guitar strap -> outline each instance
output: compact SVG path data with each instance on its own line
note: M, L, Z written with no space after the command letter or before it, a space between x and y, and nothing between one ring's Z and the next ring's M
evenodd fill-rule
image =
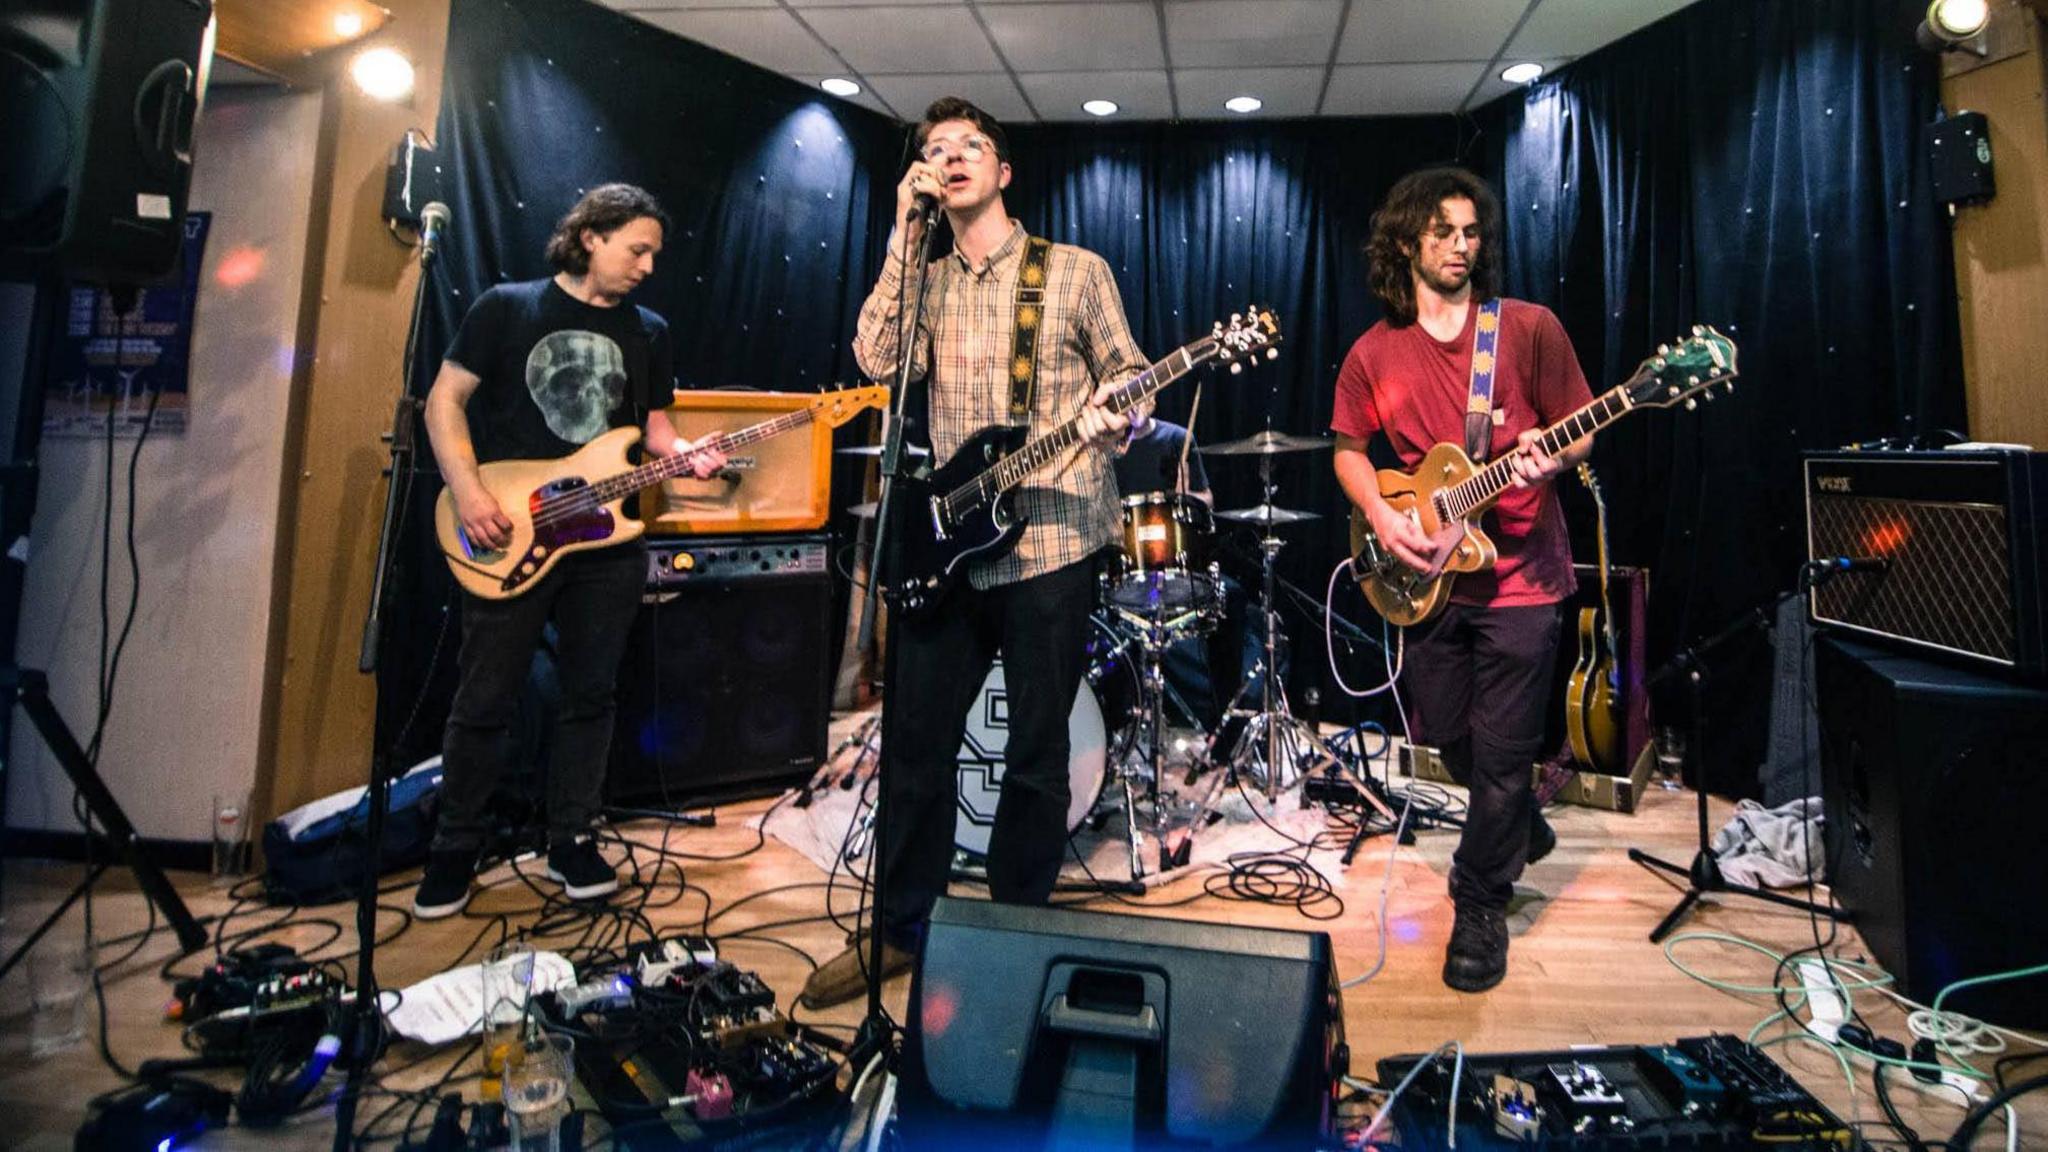
M1465 423L1465 452L1475 462L1483 462L1489 454L1493 425L1493 388L1498 364L1497 353L1500 325L1501 299L1495 298L1481 304L1476 319L1476 329Z
M1042 320L1051 241L1031 236L1027 242L1017 284L1014 308L1014 335L1009 412L1009 422L1015 428L1029 425L1036 370L1037 341Z

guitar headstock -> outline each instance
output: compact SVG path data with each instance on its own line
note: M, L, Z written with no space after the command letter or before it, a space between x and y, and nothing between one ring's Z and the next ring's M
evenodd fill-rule
M873 385L855 388L846 388L822 392L810 402L814 420L829 428L838 428L864 410L886 408L890 399L890 388L886 385Z
M1255 363L1262 358L1269 360L1278 358L1277 345L1283 340L1276 315L1269 309L1253 306L1244 313L1233 313L1227 325L1219 321L1214 325L1210 338L1214 343L1216 359L1229 364L1232 374L1241 373L1246 362Z
M1602 495L1596 475L1589 462L1581 462L1576 469L1576 475L1583 486L1598 500Z
M1645 360L1622 386L1634 406L1670 407L1682 404L1689 410L1695 408L1700 397L1713 399L1715 385L1725 385L1725 391L1733 391L1733 379L1737 375L1736 346L1728 337L1709 326L1694 326L1691 334L1674 345L1660 345L1657 354Z

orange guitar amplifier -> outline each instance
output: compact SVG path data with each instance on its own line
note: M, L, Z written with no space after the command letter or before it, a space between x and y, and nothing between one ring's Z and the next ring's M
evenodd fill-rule
M731 456L725 472L708 480L673 478L643 495L641 512L650 536L668 536L816 530L826 524L830 513L830 478L832 459L832 427L824 421L816 421L750 445ZM675 404L667 410L680 435L694 442L710 433L731 432L805 407L818 399L815 393L740 391L690 391L675 393Z

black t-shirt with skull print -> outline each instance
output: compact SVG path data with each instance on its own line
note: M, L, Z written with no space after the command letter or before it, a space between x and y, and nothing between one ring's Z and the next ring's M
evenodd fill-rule
M670 405L674 378L672 347L667 325L654 311L628 304L600 308L575 299L550 279L495 286L483 294L465 316L445 356L482 379L466 410L479 463L510 459L551 459L565 456L611 428L642 425L649 410Z

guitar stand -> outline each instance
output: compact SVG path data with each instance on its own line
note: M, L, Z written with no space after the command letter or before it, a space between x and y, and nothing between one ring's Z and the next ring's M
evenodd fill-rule
M209 938L160 868L143 852L138 834L48 696L47 678L43 672L9 666L0 670L0 689L19 703L105 833L114 858L129 868L145 896L162 914L179 942L181 956L204 947ZM82 880L0 965L0 979L13 969L111 864L98 862ZM87 829L88 838L98 835Z
M1712 848L1704 753L1705 738L1704 687L1707 671L1705 657L1718 647L1755 629L1769 627L1769 609L1754 609L1698 645L1684 649L1649 677L1649 687L1678 674L1686 675L1692 715L1687 757L1694 767L1698 846L1689 866L1682 866L1633 847L1628 852L1629 859L1643 866L1685 879L1687 886L1679 901L1648 935L1651 943L1661 943L1702 899L1709 895L1739 895L1848 924L1852 918L1848 911L1725 879ZM1800 593L1796 591L1782 595L1771 605Z

